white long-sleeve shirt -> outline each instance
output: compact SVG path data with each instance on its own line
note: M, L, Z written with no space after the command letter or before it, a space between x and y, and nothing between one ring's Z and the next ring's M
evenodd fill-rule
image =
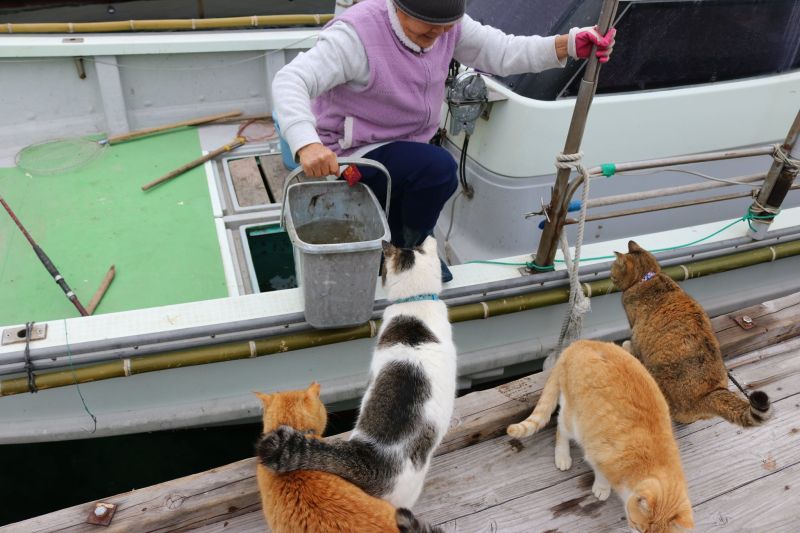
M282 135L287 141L295 158L298 150L306 145L320 142L316 129L316 121L311 108L311 100L328 90L342 84L347 84L355 88L362 88L369 83L370 71L366 51L356 31L348 24L340 21L321 31L316 44L309 50L299 55L276 74L272 85L275 109ZM461 32L453 56L459 63L501 76L529 72L539 72L550 68L563 67L566 61L559 61L555 49L555 37L517 36L506 34L495 28L483 25L466 15L459 21ZM410 49L419 52L419 47L409 40L402 31L392 0L387 0L392 27L400 40Z

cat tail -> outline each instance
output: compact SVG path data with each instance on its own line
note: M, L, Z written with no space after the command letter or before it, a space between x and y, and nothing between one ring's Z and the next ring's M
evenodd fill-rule
M768 395L762 391L755 391L749 396L749 401L726 389L716 389L700 400L700 407L711 413L718 415L732 423L745 427L760 425L772 416L772 407Z
M530 416L521 422L516 424L512 424L507 427L507 431L508 435L514 438L521 438L529 436L535 433L545 426L546 426L557 406L560 393L560 377L562 365L556 364L547 380L545 384L538 402Z
M396 512L396 522L400 533L444 533L444 530L436 526L432 526L418 520L412 512L405 508L398 508Z

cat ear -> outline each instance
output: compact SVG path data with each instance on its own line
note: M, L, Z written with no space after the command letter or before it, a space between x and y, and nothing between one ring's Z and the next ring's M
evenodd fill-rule
M618 260L622 259L623 258L625 254L618 252L615 251L613 252Z
M319 398L320 396L320 389L321 387L319 383L315 382L313 382L306 390L306 394L311 397L315 398Z
M650 501L652 498L648 496L638 496L637 499L637 504L640 510L644 513L649 516L652 505L653 502Z
M628 244L628 247L629 253L645 251L635 242L636 241L630 240Z
M255 395L261 400L264 407L268 407L271 402L273 398L274 397L270 394L263 393L254 391L253 394Z
M386 257L390 257L394 253L395 249L395 247L388 241L383 240L381 244L382 244L383 253Z

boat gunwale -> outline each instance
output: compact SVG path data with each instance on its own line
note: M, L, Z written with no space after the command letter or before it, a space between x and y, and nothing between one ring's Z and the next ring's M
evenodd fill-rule
M288 315L278 315L245 321L256 327L240 330L241 322L218 323L219 330L208 331L202 326L175 331L177 338L158 339L165 333L152 334L157 339L143 342L142 335L115 339L116 347L100 351L95 345L100 341L69 345L70 364L101 364L131 357L136 359L204 347L267 339L274 337L319 332L320 337L326 336L325 330L316 330L307 324L301 312ZM463 307L473 304L531 295L568 286L567 271L561 270L509 279L478 286L461 287L470 293L460 298L445 291L442 298L450 307ZM784 237L800 234L800 228L794 227L778 231L763 241L753 241L748 236L711 243L712 251L698 250L704 246L666 252L659 257L678 253L676 257L662 261L662 267L667 268L678 265L683 268L684 280L689 278L691 265L701 261L730 256L728 248L733 247L739 253L770 248L776 244L796 242L800 239L788 240ZM11 375L21 372L25 361L24 344L20 344L19 351L0 355L0 375ZM583 266L580 276L582 282L607 282L612 262ZM49 359L63 358L63 345L30 351L30 360L38 362ZM383 299L377 301L371 322L376 324L389 302ZM66 362L56 360L52 364L38 365L37 369L66 368ZM357 331L365 325L333 331ZM260 328L256 325L264 319L268 323ZM692 258L691 262L684 264L685 257ZM370 334L377 327L369 326ZM513 288L506 286L516 281ZM286 316L293 317L292 321L286 320ZM491 291L495 287L499 288L497 292ZM333 342L348 342L344 339Z

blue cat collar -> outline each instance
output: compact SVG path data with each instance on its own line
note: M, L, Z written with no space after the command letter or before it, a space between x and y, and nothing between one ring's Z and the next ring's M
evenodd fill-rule
M645 282L650 280L654 278L657 274L655 272L651 271L649 272L648 272L642 277L641 282Z
M412 302L429 300L434 301L440 300L437 294L429 293L431 294L423 294L399 299L392 302L392 304L396 304Z

